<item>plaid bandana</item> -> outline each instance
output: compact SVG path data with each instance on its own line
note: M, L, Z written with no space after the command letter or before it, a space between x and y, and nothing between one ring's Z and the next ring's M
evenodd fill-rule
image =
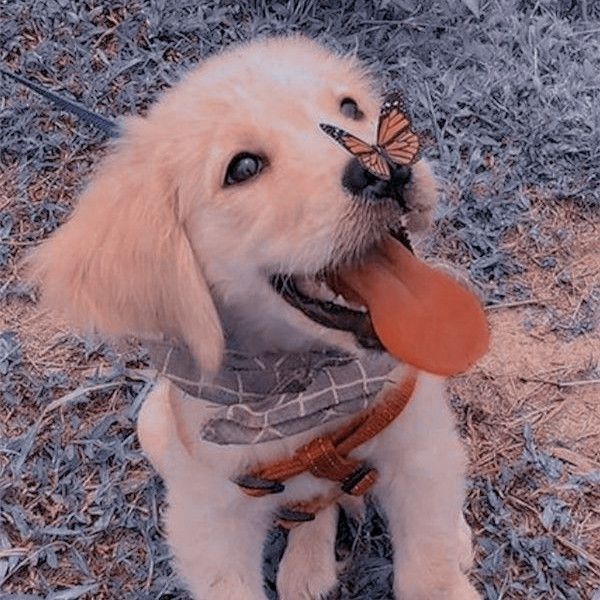
M226 350L222 367L216 377L209 381L204 381L194 358L185 347L165 342L151 342L147 344L152 361L160 374L166 377L189 396L204 400L214 405L214 413L202 427L201 438L221 445L236 444L254 444L288 437L342 417L351 415L367 408L385 384L392 381L389 375L398 363L386 353L371 352L360 359L337 350L321 351L309 351L287 354L269 353L258 356L250 356L234 350Z

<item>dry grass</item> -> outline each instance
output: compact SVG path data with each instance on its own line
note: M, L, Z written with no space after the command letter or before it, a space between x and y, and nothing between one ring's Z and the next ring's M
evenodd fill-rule
M389 80L406 86L417 123L434 142L427 155L439 158L446 199L432 251L465 268L495 306L488 311L495 341L489 355L469 374L452 382L452 402L472 460L467 515L475 531L478 550L475 576L487 598L589 598L600 585L600 485L598 304L600 294L598 228L591 206L598 205L598 29L599 9L594 2L448 2L444 0L393 2L280 2L238 3L152 0L88 2L41 0L36 12L29 1L8 2L0 14L1 58L10 68L74 96L92 109L112 118L144 110L159 91L181 76L183 70L229 42L263 33L302 31L347 51L355 48ZM3 80L6 97L1 101L0 268L0 407L0 593L31 594L49 599L186 598L171 570L160 522L163 488L141 454L135 436L135 416L149 386L139 371L145 357L134 344L116 348L76 337L48 315L38 315L22 282L18 259L66 218L77 190L104 149L95 132ZM344 598L359 600L389 597L390 547L380 520L375 518L359 532L352 572L343 579ZM2 234L5 215L13 221L8 236Z

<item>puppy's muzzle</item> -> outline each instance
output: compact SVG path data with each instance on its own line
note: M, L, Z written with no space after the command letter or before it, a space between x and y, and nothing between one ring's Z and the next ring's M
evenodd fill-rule
M411 170L409 166L402 165L390 164L391 176L389 180L383 180L378 178L369 171L363 167L357 159L354 158L350 160L345 169L342 178L342 185L354 196L372 199L394 199L404 206L403 194L404 186L410 181L411 175Z

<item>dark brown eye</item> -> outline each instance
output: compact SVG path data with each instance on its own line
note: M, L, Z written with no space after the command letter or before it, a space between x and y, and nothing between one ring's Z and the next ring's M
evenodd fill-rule
M224 184L231 185L243 182L259 174L264 167L264 161L260 156L250 153L244 152L236 155L229 164L226 174Z
M351 98L347 97L340 102L340 112L346 117L350 118L354 120L359 120L363 118L364 114L359 108L355 100Z

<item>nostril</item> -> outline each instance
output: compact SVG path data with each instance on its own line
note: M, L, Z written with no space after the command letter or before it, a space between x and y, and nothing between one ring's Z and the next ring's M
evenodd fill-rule
M410 181L412 173L410 166L404 165L400 165L395 167L392 171L391 175L391 179L392 185L397 186L406 185Z
M367 170L364 170L364 174L366 178L367 182L367 185L372 185L385 181L377 177Z
M382 180L375 178L375 180L368 186L370 193L377 198L382 198L390 196L390 187L388 181Z
M352 159L347 165L342 178L342 184L351 192L356 194L361 192L376 179L373 175L362 167L357 159Z

